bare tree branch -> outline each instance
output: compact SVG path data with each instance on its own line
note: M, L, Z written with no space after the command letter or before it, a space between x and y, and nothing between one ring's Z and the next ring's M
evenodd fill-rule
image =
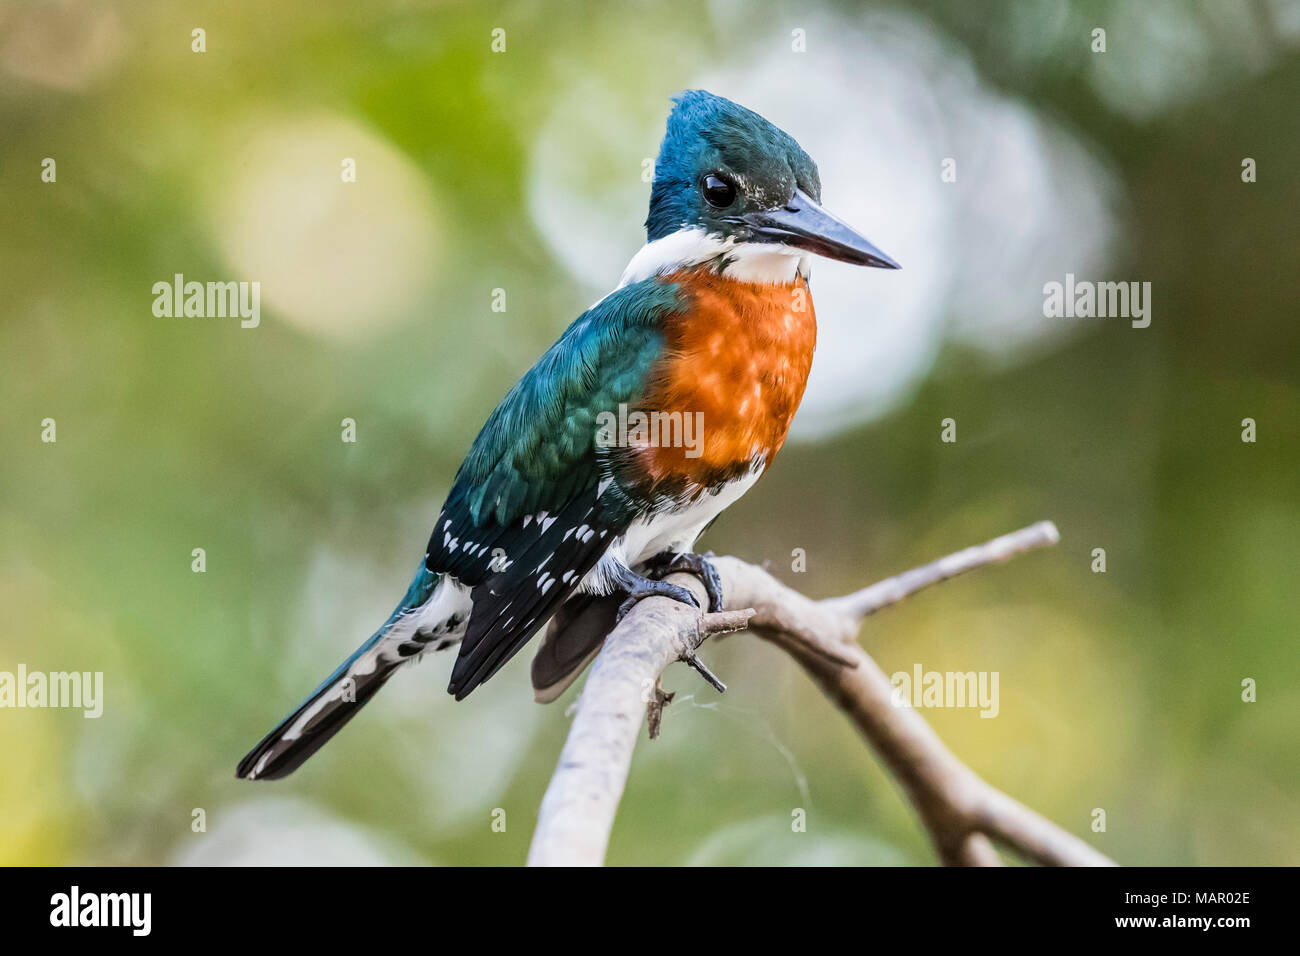
M941 558L931 563L869 586L848 596L823 602L841 609L843 613L859 621L881 609L898 602L920 590L983 566L1004 562L1021 553L1041 547L1054 545L1059 542L1059 532L1051 521L1043 521Z
M764 570L731 557L714 558L728 606L736 609L706 616L665 598L642 600L613 631L591 667L565 747L541 807L528 861L530 865L601 865L616 811L623 791L643 713L664 707L657 680L672 660L694 661L696 648L711 634L737 630L744 626L790 653L822 689L850 718L904 788L931 836L940 860L947 865L1000 865L994 843L1044 865L1114 865L1103 854L985 782L950 752L916 709L895 704L894 688L885 672L855 642L861 619L937 582L1060 540L1051 522L1041 522L841 597L815 601L782 584ZM703 587L692 575L678 574L670 578L703 598Z

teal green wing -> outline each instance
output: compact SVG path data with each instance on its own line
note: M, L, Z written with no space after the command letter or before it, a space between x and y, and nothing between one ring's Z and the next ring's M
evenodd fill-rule
M429 541L426 568L450 576L472 589L473 609L449 688L460 700L523 646L638 515L636 504L623 495L599 495L600 483L608 477L596 447L598 416L625 403L635 407L652 365L662 352L662 319L684 308L678 287L652 279L619 289L584 313L520 380L490 416L461 467Z

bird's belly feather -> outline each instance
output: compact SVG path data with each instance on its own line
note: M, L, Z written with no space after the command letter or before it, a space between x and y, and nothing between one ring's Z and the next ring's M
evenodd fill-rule
M689 552L706 526L750 489L761 476L763 470L760 465L741 477L719 486L715 492L707 492L677 508L667 509L634 521L622 535L614 541L598 563L584 579L579 589L590 593L607 594L614 589L615 572L620 566L630 568L663 551Z
M677 414L699 423L700 441L692 448L658 445L637 450L637 465L653 481L682 481L694 487L710 488L745 475L757 460L768 464L783 445L809 378L816 341L816 325L810 292L802 276L790 284L743 282L707 270L668 275L663 280L676 283L690 302L690 307L665 322L663 355L652 369L643 401L647 412Z

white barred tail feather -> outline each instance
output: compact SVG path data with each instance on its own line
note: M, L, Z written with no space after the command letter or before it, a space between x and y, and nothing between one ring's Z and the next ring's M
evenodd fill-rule
M337 733L383 685L402 662L379 664L371 673L352 676L345 673L327 681L251 750L238 765L236 776L250 780L267 780L283 778L296 769ZM339 671L345 672L352 662L367 651L382 638L382 631L376 633Z
M458 642L463 633L469 610L468 593L453 579L428 571L422 563L405 597L389 618L298 707L259 742L239 763L236 776L252 780L278 779L288 775L328 742L374 695L400 667L418 658L424 651L441 649Z

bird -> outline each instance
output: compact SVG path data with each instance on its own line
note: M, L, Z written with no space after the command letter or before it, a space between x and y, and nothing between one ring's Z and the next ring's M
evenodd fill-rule
M460 701L489 679L551 620L552 627L533 666L539 700L555 696L593 656L607 630L638 601L657 594L698 608L693 592L663 579L672 571L688 571L702 579L710 611L723 607L720 579L709 558L694 551L700 533L756 483L784 443L811 371L817 331L809 283L813 255L873 268L898 269L900 265L822 206L818 167L793 137L757 113L703 89L675 95L653 171L644 246L632 256L616 288L583 313L518 381L487 419L457 473L412 580L397 607L377 630L238 763L238 778L279 779L293 772L341 729L397 671L433 650L458 647L447 691ZM576 622L594 607L608 609L568 646L552 641L557 622Z

